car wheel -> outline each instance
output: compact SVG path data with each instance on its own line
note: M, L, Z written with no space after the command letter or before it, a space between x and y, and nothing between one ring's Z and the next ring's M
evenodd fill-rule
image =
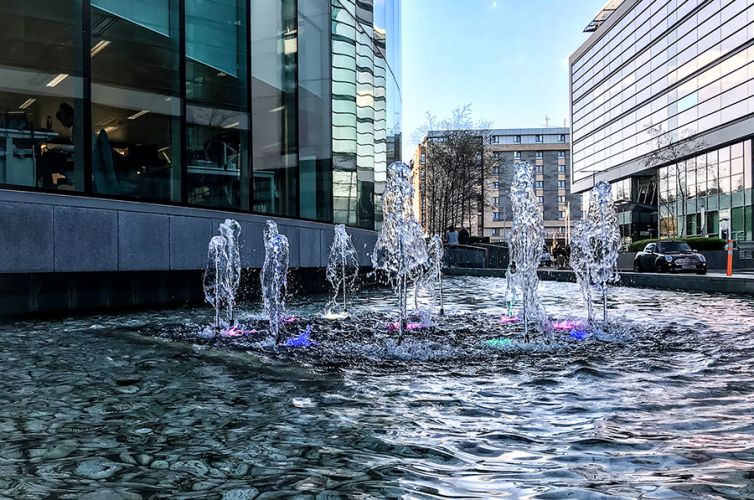
M633 264L633 268L634 272L641 273L642 271L641 267L638 261L635 261Z
M701 271L697 271L696 274L701 275L705 275L707 274L707 270L703 270Z
M658 261L655 266L655 270L657 273L661 273L665 271L664 270L662 263Z

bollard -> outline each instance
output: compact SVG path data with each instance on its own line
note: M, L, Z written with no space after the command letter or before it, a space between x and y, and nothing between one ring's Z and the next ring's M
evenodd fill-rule
M726 275L729 277L733 275L733 265L732 267L733 259L733 241L729 238L727 246L727 270Z

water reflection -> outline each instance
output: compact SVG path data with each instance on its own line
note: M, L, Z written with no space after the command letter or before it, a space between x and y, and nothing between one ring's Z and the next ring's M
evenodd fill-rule
M194 323L197 329L212 321L209 308L92 317L50 322L22 322L2 326L0 405L0 497L29 498L252 498L266 492L329 497L540 497L754 497L754 360L754 301L748 298L616 288L611 295L611 317L629 319L633 335L625 341L557 351L501 352L482 361L453 358L439 365L421 360L394 364L389 370L379 370L367 363L331 370L307 363L140 336L151 324ZM504 280L451 277L446 284L448 320L472 331L503 312ZM541 296L549 314L560 317L581 316L585 311L575 284L542 283ZM387 316L393 303L387 292L375 291L355 299L354 309ZM293 302L291 309L313 317L328 299Z

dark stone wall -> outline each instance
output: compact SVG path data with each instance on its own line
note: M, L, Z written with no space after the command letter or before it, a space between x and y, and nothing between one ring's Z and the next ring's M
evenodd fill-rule
M218 234L218 227L227 217L237 220L242 228L240 239L242 265L249 290L254 290L256 280L246 278L259 272L264 260L263 231L267 216L174 206L0 189L0 317L35 314L195 303L204 301L200 278L207 262L207 247L211 237ZM290 249L291 284L304 291L325 286L323 269L326 265L333 234L333 225L301 220L268 217L277 222L281 233L288 237ZM363 267L371 266L371 254L376 238L376 232L348 227Z
M281 232L289 238L291 267L317 268L326 266L329 249L333 239L333 225L307 221L203 209L40 193L0 190L0 270L0 274L29 273L193 270L204 269L207 257L207 246L211 237L218 234L218 226L227 218L233 218L241 224L241 257L243 267L260 268L264 259L263 230L266 219L276 220ZM355 228L348 228L363 265L369 265L372 248L376 240L376 232Z
M21 273L0 275L0 320L90 313L105 311L125 311L138 308L152 308L206 305L202 285L203 271L193 270L177 271L141 271L66 273ZM330 292L323 268L299 268L288 271L288 294L293 296ZM258 308L261 303L261 292L258 269L244 269L237 299L240 304ZM372 269L362 268L360 275L363 287L375 284L366 274Z

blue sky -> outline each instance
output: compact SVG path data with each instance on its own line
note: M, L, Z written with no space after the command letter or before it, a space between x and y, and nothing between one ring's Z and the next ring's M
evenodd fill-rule
M413 139L414 132L424 121L425 111L444 119L454 108L470 103L475 118L489 120L495 128L536 127L544 125L546 115L551 118L550 126L561 126L568 117L568 57L587 37L583 29L604 4L606 0L402 0L403 51L403 103L404 161L411 159L415 146Z

